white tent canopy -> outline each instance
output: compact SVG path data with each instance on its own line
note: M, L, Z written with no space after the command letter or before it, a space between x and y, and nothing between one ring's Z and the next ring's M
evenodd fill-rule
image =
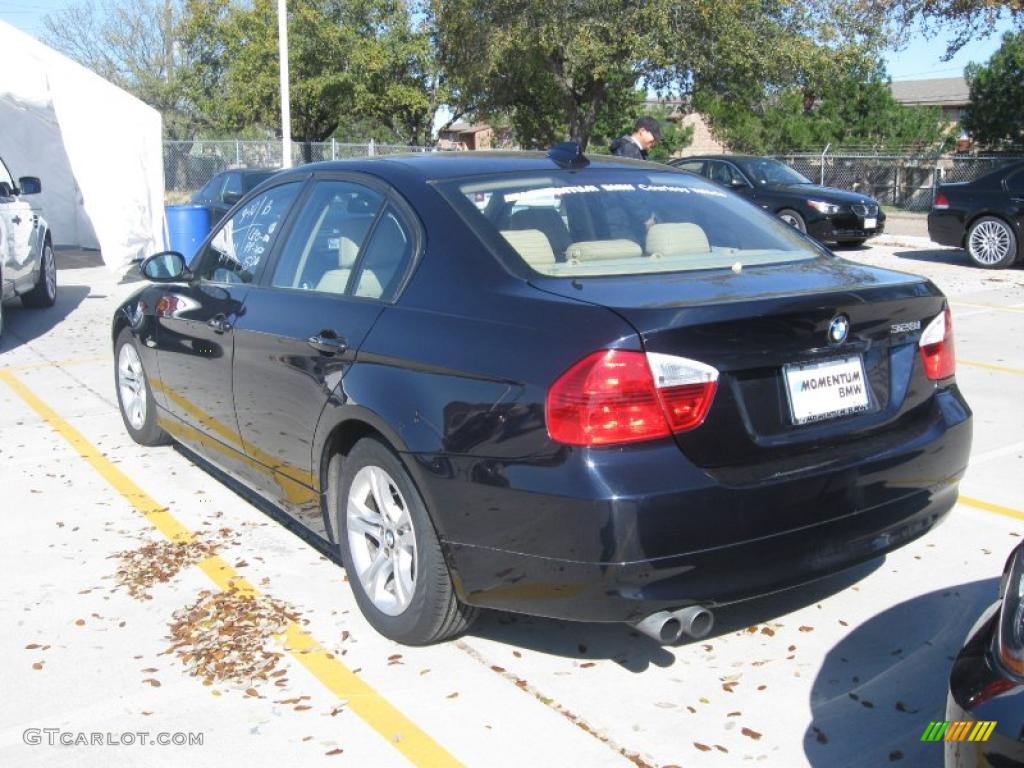
M54 244L100 249L105 263L118 272L134 259L163 249L163 170L160 114L138 99L7 23L0 21L0 46L7 64L0 68L0 152L14 176L37 176L42 180L43 194L27 198L49 222Z

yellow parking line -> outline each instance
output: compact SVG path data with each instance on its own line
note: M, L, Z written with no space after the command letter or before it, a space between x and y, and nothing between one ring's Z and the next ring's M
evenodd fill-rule
M957 358L957 365L964 365L970 367L976 367L991 370L1019 375L1024 375L1024 369L1017 368L986 363L961 359Z
M961 495L958 499L958 502L975 508L1013 518L1019 520L1024 520L1024 511L1022 511Z
M327 689L346 702L349 708L416 766L460 766L460 762L323 647L314 637L293 622L278 639L291 656L314 675ZM40 416L125 499L171 541L188 541L195 535L110 461L72 426L35 395L9 370L0 370L0 378L33 410ZM200 562L200 568L221 589L233 588L255 597L258 591L218 555Z

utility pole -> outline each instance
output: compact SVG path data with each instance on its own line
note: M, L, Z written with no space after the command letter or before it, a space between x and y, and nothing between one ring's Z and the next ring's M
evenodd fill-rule
M288 168L292 167L291 154L290 105L289 77L287 24L287 13L286 0L278 0L278 21L279 43L281 111L282 127L282 168Z
M165 82L169 83L172 78L174 63L174 38L173 19L172 0L165 0L164 5L164 21L163 25L165 65Z

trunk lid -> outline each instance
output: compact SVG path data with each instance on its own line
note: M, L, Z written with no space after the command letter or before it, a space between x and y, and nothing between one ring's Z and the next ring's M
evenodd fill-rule
M857 447L893 439L896 431L924 429L935 384L924 376L917 348L922 329L945 307L945 298L933 284L919 277L834 259L818 259L801 263L745 268L738 272L715 271L568 280L535 277L535 288L601 305L619 314L637 330L647 351L686 357L714 366L720 373L718 392L703 425L675 436L681 450L697 465L726 472L734 482L751 482L809 468L807 453L815 453L813 466L840 460ZM841 343L829 338L831 323L840 316L848 321L848 334ZM864 386L847 401L839 400L838 388ZM824 381L821 403L812 398L818 383ZM840 414L829 416L828 403L835 402Z

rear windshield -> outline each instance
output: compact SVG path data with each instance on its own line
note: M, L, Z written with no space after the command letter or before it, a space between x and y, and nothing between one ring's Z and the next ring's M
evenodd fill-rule
M772 264L821 258L822 253L787 225L719 187L685 172L617 171L574 171L504 174L445 182L438 187L498 254L513 253L540 274L557 277L603 276L734 268L738 265Z

